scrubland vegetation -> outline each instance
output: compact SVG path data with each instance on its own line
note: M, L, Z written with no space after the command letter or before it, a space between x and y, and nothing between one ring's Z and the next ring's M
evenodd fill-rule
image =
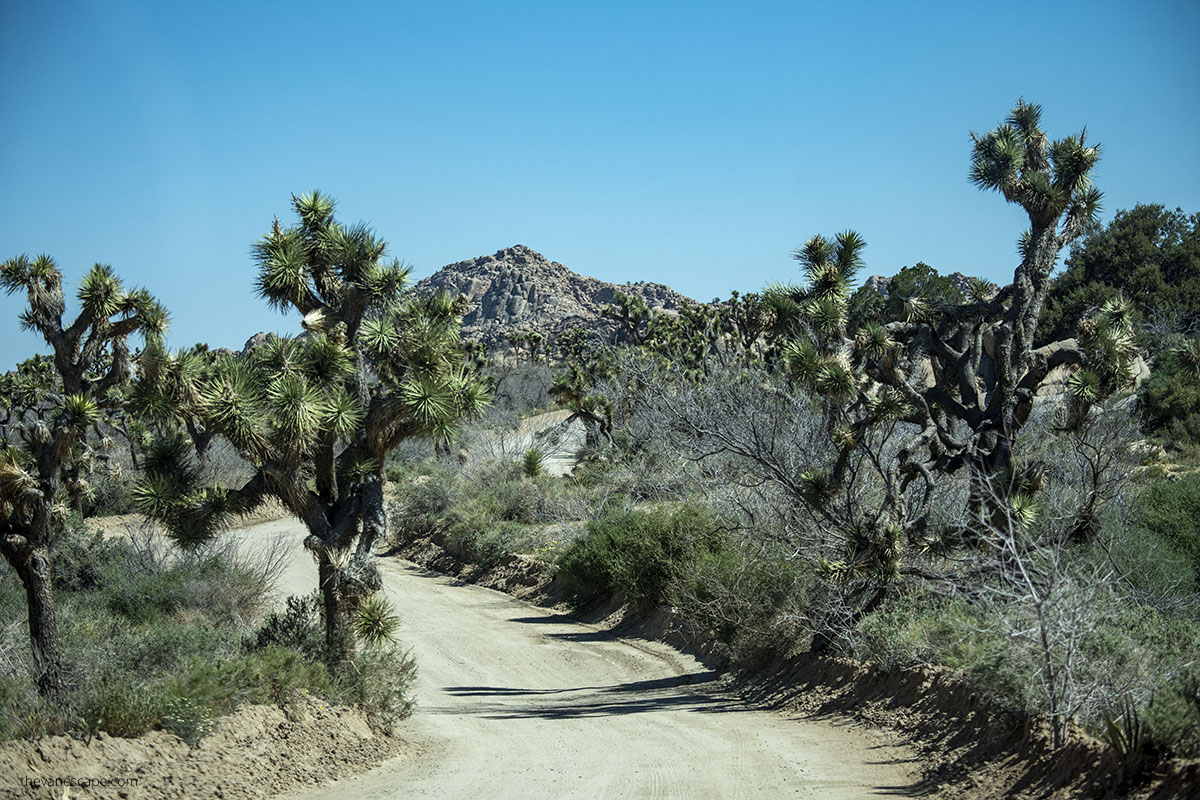
M22 589L8 572L0 585L0 602L6 622L0 647L6 669L0 680L0 733L6 738L66 733L87 738L100 732L132 738L158 726L193 744L212 730L213 720L245 703L264 703L285 706L305 693L332 703L363 704L380 726L387 729L410 710L406 692L414 667L408 656L380 642L355 654L355 670L332 674L327 666L319 604L314 597L292 598L285 611L274 612L271 590L282 556L281 543L268 541L239 547L229 541L181 552L146 526L133 526L108 537L71 515L56 535L52 580L60 613L63 681L71 696L70 705L47 702L34 691L25 666L28 634L20 624L24 602Z
M901 271L884 299L853 288L867 242L855 232L813 237L795 252L805 280L665 314L622 295L605 312L618 328L612 343L582 329L546 345L543 364L489 363L458 339L459 302L443 297L403 301L402 272L367 229L341 227L320 194L295 198L298 225L273 228L256 247L261 295L302 314L305 336L269 339L244 355L164 349L161 310L146 293L125 293L108 271L84 279L80 322L64 326L60 273L49 260L5 262L3 284L30 296L29 326L43 332L56 352L5 377L6 447L0 469L4 521L3 632L3 735L32 736L58 731L134 735L156 724L195 742L215 717L241 702L280 702L301 691L366 706L384 726L405 713L412 663L389 643L395 616L377 594L376 548L434 536L460 559L485 567L522 553L553 571L561 598L581 609L614 600L646 611L667 607L691 637L743 667L799 651L856 658L890 668L936 663L959 670L1001 705L1050 717L1056 746L1081 724L1135 766L1169 755L1200 756L1200 315L1200 219L1140 205L1102 228L1095 221L1100 198L1088 177L1100 154L1081 134L1052 141L1041 131L1039 108L1021 102L997 129L975 138L971 180L1021 207L1029 219L1011 285L957 287L924 263ZM270 498L304 521L318 566L317 593L269 614L270 563L222 546L221 529ZM580 462L568 475L551 475L539 444L497 453L497 432L558 406L586 431ZM159 522L170 539L92 536L77 513L136 509ZM1065 270L1052 279L1057 257L1071 247ZM135 355L124 341L137 331L145 340Z

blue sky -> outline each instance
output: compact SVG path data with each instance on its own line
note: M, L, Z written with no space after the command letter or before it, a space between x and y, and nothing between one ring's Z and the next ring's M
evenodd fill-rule
M889 274L917 260L1003 282L1011 277L1021 212L966 182L971 130L989 130L1021 96L1045 106L1044 127L1055 137L1087 128L1105 147L1095 180L1106 194L1105 216L1143 201L1200 212L1200 47L1200 6L1193 2L975 3L624 2L132 3L0 3L0 257L47 252L73 282L94 262L110 263L128 283L147 286L172 311L171 345L238 346L255 331L297 329L254 296L249 246L288 205L289 194L317 187L338 198L343 221L369 221L421 278L443 265L521 243L584 274L612 281L653 280L702 300L798 276L790 252L812 234L855 228L868 239L866 274ZM0 298L0 369L30 355L40 343L18 328L19 297Z

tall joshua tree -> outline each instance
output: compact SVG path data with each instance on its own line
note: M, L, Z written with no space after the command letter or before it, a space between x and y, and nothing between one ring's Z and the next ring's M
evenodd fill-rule
M1030 226L1019 239L1019 259L1011 284L989 298L956 305L918 294L903 299L901 318L848 331L848 292L865 243L854 231L829 240L817 235L794 254L806 270L806 285L769 287L766 299L776 312L776 334L784 339L783 356L794 378L822 401L837 454L830 465L801 475L799 494L817 513L830 510L829 500L852 478L857 455L878 431L906 431L895 458L886 463L875 460L884 490L878 507L828 522L852 529L861 551L875 553L870 571L885 578L896 575L903 541L921 548L932 546L929 522L936 475L966 468L972 479L967 526L984 535L993 528L998 485L1021 486L1012 442L1030 413L1035 393L1055 366L1073 364L1079 367L1070 382L1073 411L1068 423L1081 421L1089 406L1129 382L1135 351L1127 311L1118 301L1080 325L1080 337L1033 348L1033 338L1058 253L1084 231L1097 212L1101 196L1089 178L1100 151L1081 133L1050 142L1040 126L1041 108L1021 100L1001 125L983 136L974 135L970 179L982 189L997 191L1026 212Z
M353 646L347 623L364 598L380 587L372 550L385 531L383 471L386 454L409 436L450 437L456 421L481 409L487 392L466 367L458 323L466 302L443 294L427 298L405 297L408 269L384 258L387 245L363 225L345 226L334 219L334 201L317 192L291 198L299 223L286 227L276 219L268 234L254 245L258 293L276 309L300 313L306 333L296 338L274 337L242 356L169 355L160 348L148 348L136 396L142 407L183 423L187 432L161 438L147 459L146 477L136 492L141 509L163 522L179 543L196 544L213 537L232 517L273 496L306 524L309 534L304 544L317 560L330 656L339 661ZM203 486L195 456L214 435L224 437L255 469L241 487Z
M32 260L23 255L0 264L0 283L9 294L24 290L29 304L21 316L22 327L39 332L53 352L52 358L32 360L8 380L13 391L3 398L6 422L0 457L0 552L18 575L26 591L35 678L40 694L49 700L66 701L51 580L51 563L55 524L61 524L72 502L87 491L86 470L94 455L88 440L103 416L120 403L115 390L131 373L128 338L135 333L154 343L166 329L167 314L145 290L126 291L109 266L96 264L82 279L77 294L81 313L69 324L62 319L66 310L62 274L53 260L44 255Z

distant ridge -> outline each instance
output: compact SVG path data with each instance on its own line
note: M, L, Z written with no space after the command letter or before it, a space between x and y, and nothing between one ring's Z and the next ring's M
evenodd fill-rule
M509 334L520 331L538 331L551 340L560 333L579 326L594 330L607 338L612 329L611 323L600 316L600 308L620 292L642 297L651 309L674 310L690 300L667 285L643 282L614 284L583 276L523 245L515 245L489 255L451 264L417 283L416 290L422 294L440 290L467 296L469 308L463 319L463 336L481 341L489 350L507 349Z

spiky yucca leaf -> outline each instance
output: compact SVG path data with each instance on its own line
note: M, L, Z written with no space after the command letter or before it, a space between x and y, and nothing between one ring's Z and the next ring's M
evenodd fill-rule
M1068 390L1074 398L1087 402L1094 402L1100 398L1102 391L1102 378L1093 370L1085 366L1074 373L1068 380Z
M98 318L107 318L118 311L123 300L120 282L117 278L111 266L97 263L82 279L78 291L78 297L84 312Z
M292 372L298 368L305 355L299 342L291 337L270 334L266 340L251 351L251 361L256 365L275 375Z
M95 424L99 420L100 409L95 399L85 394L72 394L65 397L63 401L62 412L67 424L74 428L86 428Z
M824 361L814 345L806 339L798 338L787 343L783 349L783 357L788 370L794 375L801 384L807 387L814 387L824 367Z
M400 343L400 335L392 320L386 317L367 319L362 324L357 335L359 346L366 355L374 361L386 361L390 355L394 353Z
M411 268L402 264L396 259L390 264L385 266L377 264L368 269L363 276L363 287L376 303L386 305L391 303L398 299L404 288L408 285Z
M850 429L843 426L836 426L831 432L831 438L835 445L841 449L850 448L854 448L857 444L854 434Z
M322 399L318 390L300 374L286 374L269 383L267 397L273 424L298 446L304 447L317 432L322 418Z
M889 387L884 387L868 400L868 411L875 419L885 422L896 421L903 418L910 410L908 403L898 392Z
M902 298L902 304L903 314L906 322L920 322L928 320L931 315L931 308L927 299L918 294Z
M830 359L825 362L816 380L816 389L823 395L831 399L842 401L850 400L857 392L857 385L855 377L852 371L838 361Z
M970 277L966 287L966 295L969 300L976 302L982 302L987 300L992 296L994 288L993 285L986 281L977 277Z
M23 519L31 517L37 506L43 499L37 480L29 471L28 457L17 448L7 445L0 452L0 520L15 515Z
M873 361L881 359L895 344L884 326L876 322L869 322L856 333L855 340L855 345L861 355L866 358Z
M361 601L356 610L353 625L356 638L369 647L396 644L396 634L400 625L400 619L385 596L377 592Z
M257 293L277 310L286 311L290 306L300 304L311 295L310 282L311 278L303 240L293 231L287 231L277 228L273 233L256 244L252 250L260 266L256 284Z
M1037 522L1041 512L1041 507L1032 497L1023 493L1019 493L1009 498L1009 505L1012 517L1022 528L1029 528Z
M855 571L853 565L844 560L821 557L818 561L816 567L817 574L839 584L844 584L853 576Z
M198 406L203 416L216 425L237 448L247 452L258 452L263 446L263 422L261 405L262 389L250 367L239 360L227 358L215 362L213 377L201 394Z
M442 424L452 416L455 406L453 393L444 381L428 376L420 376L406 382L401 391L401 396L407 409L414 419L424 428L433 429Z
M822 470L811 469L804 472L799 475L801 494L804 500L814 507L822 507L833 497L834 489L830 476Z
M1200 336L1196 336L1182 342L1176 346L1176 351L1184 367L1188 373L1195 381L1200 381Z
M339 386L325 398L322 411L322 428L331 432L338 438L346 438L351 436L363 419L363 412L357 398Z
M815 328L823 333L830 334L836 332L842 324L844 313L844 303L839 302L837 297L829 295L823 295L809 303L805 309L805 314Z
M135 508L141 513L153 519L166 521L171 518L184 494L184 488L174 475L163 473L148 473L135 484L132 494Z
M351 484L357 484L367 480L376 474L380 465L377 460L370 458L362 458L347 465L345 469L345 473Z
M320 334L309 339L303 358L303 367L307 375L319 383L328 384L346 380L353 376L355 368L353 353L343 345L327 334Z

